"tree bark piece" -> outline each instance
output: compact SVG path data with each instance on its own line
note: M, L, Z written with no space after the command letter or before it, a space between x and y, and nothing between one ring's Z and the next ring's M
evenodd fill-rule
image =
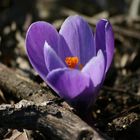
M36 84L29 80L24 78L17 74L12 70L8 68L2 64L0 64L0 88L4 93L8 93L11 94L20 100L22 99L31 100L29 101L22 101L15 105L1 105L0 108L0 127L9 128L20 128L35 129L39 130L45 134L51 139L56 140L72 140L70 139L77 140L82 140L82 139L86 140L97 139L101 140L104 139L102 135L100 135L97 131L93 129L89 126L76 115L67 109L61 106L54 101L53 101L56 97L48 90L43 89L40 85ZM46 102L46 104L42 106L42 102Z
M52 100L56 98L53 94L50 93L50 90L46 90L44 89L39 85L33 82L28 79L21 76L16 73L15 72L15 71L8 68L5 65L1 64L0 65L0 88L2 91L10 94L17 98L18 100L25 99L30 100L36 103L43 103L41 102Z
M62 139L68 140L71 139L83 139L83 138L87 139L91 139L93 136L93 132L91 128L82 121L75 115L65 110L60 107L58 108L56 104L48 102L45 102L41 104L35 104L34 102L30 101L23 100L18 103L14 105L4 104L0 106L0 126L6 128L15 128L20 129L24 128L34 130L38 130L52 139L57 139L55 140Z

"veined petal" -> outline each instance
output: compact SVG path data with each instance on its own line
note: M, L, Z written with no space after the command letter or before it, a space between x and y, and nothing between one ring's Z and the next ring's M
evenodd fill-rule
M46 66L49 72L50 71L51 71L58 68L62 68L66 66L64 64L58 55L56 53L49 45L46 41L45 43L44 48L44 54Z
M114 52L114 37L111 24L105 19L103 19L99 21L96 26L96 30L95 41L97 53L100 48L102 50L105 57L106 65L106 69L105 71L107 72L109 68L113 58Z
M26 47L27 53L31 63L34 68L44 80L48 72L48 71L46 67L44 56L44 47L45 41L47 41L49 45L57 50L58 42L58 34L56 30L51 24L41 21L40 21L32 24L29 28L26 35Z
M73 56L77 56L80 60L80 62L82 65L87 64L85 63L89 61L90 57L91 58L95 55L96 51L94 45L93 33L87 22L81 17L79 16L69 16L64 22L59 32L64 38L69 48L73 55Z
M68 45L65 40L63 36L61 35L59 35L59 43L58 54L64 63L66 58L66 57L70 57L73 56L68 46Z
M57 94L59 94L60 97L64 98L64 99L69 101L79 96L80 95L81 97L83 93L84 94L86 94L88 98L89 91L91 94L93 90L93 86L91 86L91 82L92 83L88 75L84 74L77 70L73 69L63 68L65 69L58 69L51 71L48 75L46 79L46 81L50 86L51 88L55 90ZM88 91L87 93L85 92ZM85 95L83 96L86 97Z
M84 67L82 70L82 72L88 74L92 81L95 87L101 84L103 79L104 79L105 67L105 63L104 56L101 50L99 50L97 54L97 56L93 57Z

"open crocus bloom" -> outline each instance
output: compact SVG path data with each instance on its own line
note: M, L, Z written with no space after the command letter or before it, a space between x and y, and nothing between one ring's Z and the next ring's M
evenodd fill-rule
M114 38L112 28L110 24L106 19L102 19L97 23L96 28L96 32L94 36L93 33L87 22L81 17L76 15L77 16L71 16L66 19L61 27L59 34L57 31L52 25L46 22L41 21L33 23L29 28L27 32L26 39L26 47L28 56L31 63L34 68L45 82L61 97L70 103L79 108L88 108L92 104L95 99L100 88L105 78L106 73L108 70L112 60L114 52Z

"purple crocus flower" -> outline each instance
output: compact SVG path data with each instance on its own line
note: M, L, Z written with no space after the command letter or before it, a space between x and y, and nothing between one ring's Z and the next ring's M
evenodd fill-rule
M62 25L59 34L57 31L52 25L46 22L41 21L33 23L29 28L27 32L26 39L26 47L28 56L31 63L34 68L45 82L61 97L76 107L84 109L89 107L94 101L98 93L98 92L102 85L105 78L106 72L107 72L112 61L113 56L114 52L114 38L112 28L110 24L106 19L102 19L97 23L96 27L96 31L95 36L93 33L87 22L81 17L76 15L77 16L71 16L66 19Z

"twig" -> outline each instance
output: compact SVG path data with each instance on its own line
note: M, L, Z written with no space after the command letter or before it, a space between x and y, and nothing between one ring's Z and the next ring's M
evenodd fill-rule
M127 90L118 88L113 88L115 87L112 88L107 86L103 86L103 90L105 90L113 92L117 92L121 93L119 92L123 93L127 93Z
M140 108L140 104L136 104L138 105L135 105L131 107L128 109L126 109L118 114L117 114L107 120L112 120L117 118L120 117L121 117L128 114L132 112L135 112L137 108L138 111Z
M131 21L134 19L135 19L139 16L138 15L140 4L140 0L133 0L131 3L129 10L128 20Z

